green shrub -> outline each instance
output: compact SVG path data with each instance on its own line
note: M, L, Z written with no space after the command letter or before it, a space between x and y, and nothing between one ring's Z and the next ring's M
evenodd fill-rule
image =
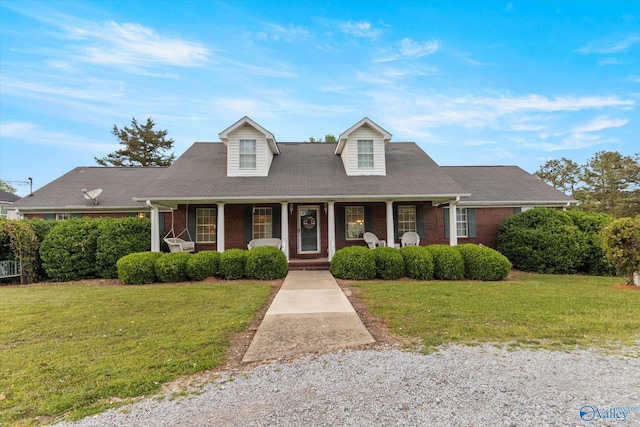
M413 246L401 247L400 252L404 260L405 268L405 276L415 279L422 280L432 280L434 271L433 258L427 247Z
M47 278L46 272L43 267L43 262L39 253L39 249L45 238L58 222L56 221L46 220L39 218L29 219L22 220L30 226L36 235L37 239L37 254L34 261L35 265L35 274L34 281L39 281L46 280Z
M188 261L186 269L187 276L194 281L200 281L205 279L205 278L218 275L220 255L217 251L207 250L209 251L202 251L194 254Z
M446 245L430 245L426 247L433 257L434 271L434 278L438 280L460 280L464 278L464 262L461 253L454 247Z
M403 277L405 272L405 265L403 257L397 249L390 247L379 247L372 251L373 253L376 265L376 275L379 279L386 280L394 280Z
M360 246L352 246L337 250L332 259L330 265L330 273L339 279L364 280L368 280L376 278L376 263L373 253L370 249Z
M150 236L151 228L149 219L133 217L127 217L125 218L99 218L99 235L97 240L96 257L96 272L98 277L107 278L113 278L117 277L116 261L127 254L148 251L151 249L150 244Z
M288 263L285 254L280 250L274 247L265 246L254 248L248 251L246 262L246 277L251 279L262 280L270 280L279 279L285 277L288 271Z
M135 253L127 255L119 259L116 264L117 265L118 277L123 284L145 284L157 282L157 278L155 270L155 262L164 254L160 252L143 252L141 253Z
M603 245L604 253L617 270L619 275L626 276L626 284L633 284L633 274L640 272L640 215L633 218L621 218L614 221L605 228L602 232Z
M581 256L581 262L578 271L592 275L610 276L616 273L613 266L607 259L604 254L602 242L601 231L614 220L613 216L604 213L588 212L576 210L570 210L566 212L572 220L574 225L583 233L584 244Z
M40 255L43 262L43 267L48 277L54 281L69 281L96 277L96 261L95 257L98 234L98 222L90 218L83 219L71 219L63 221L59 221L47 235L40 246Z
M582 262L582 254L586 245L586 238L574 224L570 216L565 212L558 210L546 208L535 208L509 217L502 222L499 228L497 240L497 249L510 260L515 268L525 271L556 274L573 273L578 271Z
M219 270L219 275L223 278L229 280L240 279L245 277L245 270L247 255L247 251L240 249L228 249L223 252L220 257Z
M463 257L465 269L465 278L473 280L490 281L498 281L503 280L509 275L511 268L511 264L509 260L497 251L487 247L483 247L473 244L463 244L456 247Z
M191 253L181 252L177 252L173 253L168 253L163 255L156 260L155 269L158 280L165 283L172 282L182 282L187 280L187 264L192 255Z

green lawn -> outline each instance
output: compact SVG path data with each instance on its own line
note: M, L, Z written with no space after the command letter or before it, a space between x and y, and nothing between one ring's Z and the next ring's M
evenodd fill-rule
M619 290L614 287L622 279L571 275L543 275L519 273L509 280L501 282L477 282L471 281L449 282L432 281L428 282L353 282L352 286L362 289L361 296L370 311L386 320L391 331L423 345L425 351L430 351L436 346L447 343L473 344L480 342L496 342L519 346L567 349L577 346L617 346L632 345L640 340L640 291Z
M262 284L204 284L117 286L72 285L17 287L0 287L0 425L37 423L37 419L63 416L75 419L110 407L109 397L125 398L152 394L158 391L163 383L182 375L194 373L219 366L223 360L233 333L244 329L252 320L271 292L271 286Z

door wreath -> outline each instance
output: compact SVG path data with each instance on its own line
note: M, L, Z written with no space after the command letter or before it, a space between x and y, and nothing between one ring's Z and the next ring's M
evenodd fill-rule
M307 229L313 229L316 225L316 218L311 215L307 215L303 217L302 223L304 228Z

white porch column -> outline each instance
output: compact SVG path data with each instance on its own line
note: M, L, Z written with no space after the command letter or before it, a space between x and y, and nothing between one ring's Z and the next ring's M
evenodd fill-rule
M450 201L449 206L449 232L450 246L456 246L458 243L457 235L456 212L456 207L459 197L454 200Z
M217 203L217 218L216 233L217 251L220 253L224 252L225 248L225 216L224 218L225 203Z
M281 202L281 232L282 250L288 261L289 259L289 241L288 236L289 238L288 217L288 202Z
M159 217L159 209L158 205L154 205L149 200L145 203L151 208L150 216L151 222L151 252L160 252L160 240Z
M328 201L328 241L328 259L330 262L336 250L336 235L335 212L335 201Z
M393 212L393 201L386 201L386 217L387 231L387 235L386 242L387 240L387 245L391 247L395 247L394 227Z

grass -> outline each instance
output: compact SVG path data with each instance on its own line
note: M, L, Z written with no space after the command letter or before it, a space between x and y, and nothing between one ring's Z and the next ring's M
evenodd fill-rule
M0 287L0 425L29 425L62 417L76 419L101 411L114 405L110 402L159 392L162 384L178 377L218 367L224 359L233 333L244 329L263 305L272 290L267 284L183 284L111 287L76 284L26 287Z
M543 275L519 273L511 280L499 282L477 282L473 281L439 282L354 282L352 286L362 289L361 296L370 311L386 320L391 331L422 345L426 353L436 346L449 343L472 344L483 342L507 343L512 346L553 348L562 350L582 346L597 346L601 347L635 345L640 339L640 292L615 289L614 285L622 281L618 278L610 278L570 275Z

